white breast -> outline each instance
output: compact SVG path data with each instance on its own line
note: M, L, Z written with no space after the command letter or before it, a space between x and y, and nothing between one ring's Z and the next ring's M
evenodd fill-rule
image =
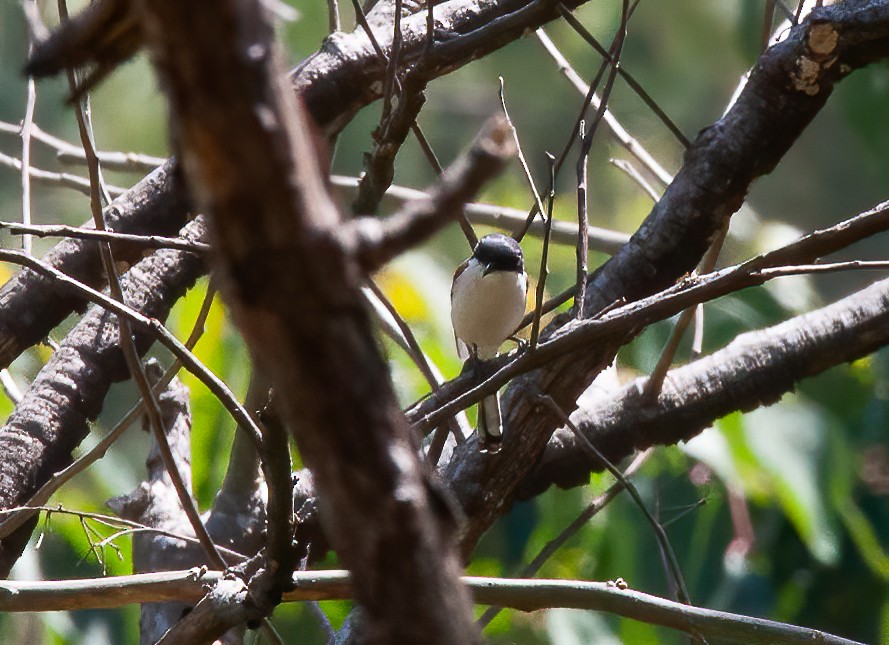
M473 258L456 279L452 288L451 317L456 336L468 345L477 347L479 357L483 359L494 358L501 344L515 331L525 312L527 284L525 275L512 272L495 272L484 275L483 266Z

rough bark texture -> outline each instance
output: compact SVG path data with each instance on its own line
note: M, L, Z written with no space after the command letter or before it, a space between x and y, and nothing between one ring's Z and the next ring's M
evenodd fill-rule
M341 219L326 190L306 117L279 80L272 49L273 32L257 3L244 0L216 3L212 15L198 2L143 2L146 36L172 106L173 125L188 178L199 203L212 218L225 295L260 370L269 376L281 400L282 413L316 482L331 542L354 575L357 601L365 608L367 619L361 636L367 642L470 643L478 639L467 594L459 583L460 565L450 516L443 510L417 457L415 441L395 399L360 292L363 275L336 235Z
M83 311L84 303L63 286L57 284L51 279L24 268L0 288L0 367L6 367L24 350L42 340L73 311ZM173 163L169 161L146 177L105 209L105 219L108 229L123 233L172 235L185 224L187 208ZM71 277L100 290L106 282L96 243L91 241L68 239L57 245L42 259ZM142 248L135 245L113 244L115 260L133 263L141 257Z

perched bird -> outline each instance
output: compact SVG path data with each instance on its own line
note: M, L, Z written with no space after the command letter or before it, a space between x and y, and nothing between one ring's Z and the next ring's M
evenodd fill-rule
M456 338L466 344L471 359L482 361L494 359L498 354L500 346L514 333L525 312L528 282L524 267L522 250L517 242L509 236L497 233L484 236L477 244L472 255L455 270L451 292L451 318ZM499 397L496 393L485 398L479 403L478 420L478 432L481 449L492 453L499 451L502 438L502 428Z

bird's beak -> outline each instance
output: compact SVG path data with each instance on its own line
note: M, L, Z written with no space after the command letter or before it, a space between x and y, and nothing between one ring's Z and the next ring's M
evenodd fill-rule
M483 277L487 275L493 271L493 267L492 267L491 263L484 264Z

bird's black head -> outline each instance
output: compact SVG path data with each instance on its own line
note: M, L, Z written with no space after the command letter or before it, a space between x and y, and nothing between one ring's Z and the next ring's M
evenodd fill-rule
M517 242L511 237L500 233L494 233L479 239L472 256L486 267L485 273L497 271L513 271L519 273L524 272L523 256L521 248Z

